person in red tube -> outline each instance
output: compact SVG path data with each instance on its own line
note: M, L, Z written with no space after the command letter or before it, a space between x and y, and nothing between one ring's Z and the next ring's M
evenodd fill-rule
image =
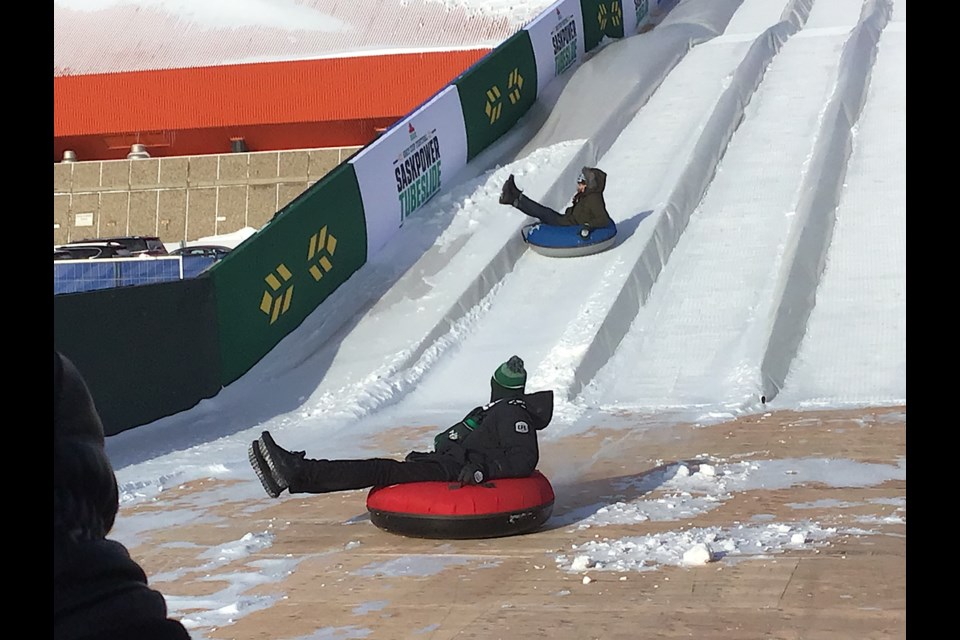
M553 410L553 390L525 393L526 373L522 359L515 355L496 368L490 380L491 389L490 402L472 409L462 420L435 436L433 452L409 452L402 461L386 458L352 459L308 459L305 451L290 451L278 445L267 430L248 447L249 461L268 496L278 498L285 489L291 493L324 493L416 482L433 481L459 482L463 485L473 485L500 478L528 477L535 471L539 460L537 433L549 424Z

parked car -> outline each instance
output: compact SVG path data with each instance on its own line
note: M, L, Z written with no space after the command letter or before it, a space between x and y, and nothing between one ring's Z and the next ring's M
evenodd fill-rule
M133 257L129 249L117 242L90 241L85 243L76 242L54 247L54 260L70 260L116 258L124 258Z
M170 252L170 255L195 256L199 256L212 257L218 260L223 258L233 250L229 247L216 245L195 245L191 246L177 248Z
M159 256L168 254L166 247L159 237L153 236L119 236L113 237L80 240L67 243L60 247L67 248L72 246L105 243L115 243L128 250L131 256L148 255Z

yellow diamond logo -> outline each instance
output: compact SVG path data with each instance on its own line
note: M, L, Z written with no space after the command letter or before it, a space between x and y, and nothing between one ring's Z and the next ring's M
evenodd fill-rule
M518 68L515 68L510 74L508 80L509 97L512 104L516 104L520 98L523 82L523 78L520 74Z
M605 30L607 21L607 9L604 4L600 4L598 8L598 21L601 31Z
M487 100L485 106L485 112L491 124L492 124L500 117L502 109L501 93L498 87L495 85L485 93Z
M611 21L614 26L619 26L622 22L622 9L621 4L617 2L613 2L611 5Z
M273 272L267 275L264 279L269 289L263 293L260 305L260 310L270 317L270 324L274 323L279 317L289 309L293 293L293 285L285 286L293 278L291 273L282 262Z
M330 259L334 254L336 249L337 241L333 235L328 233L327 226L323 226L319 232L310 237L307 261L312 263L308 270L316 281L318 281L328 272L334 267Z

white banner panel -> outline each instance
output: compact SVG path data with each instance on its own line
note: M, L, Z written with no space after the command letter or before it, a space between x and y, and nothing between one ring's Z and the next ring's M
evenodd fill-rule
M464 119L456 86L449 85L411 115L401 120L378 139L351 159L357 176L366 219L368 259L390 240L406 218L420 208L440 190L445 179L450 179L466 165L467 145Z
M557 77L579 65L583 60L585 48L582 13L579 0L558 0L525 27L530 36L537 66L538 84L538 94Z

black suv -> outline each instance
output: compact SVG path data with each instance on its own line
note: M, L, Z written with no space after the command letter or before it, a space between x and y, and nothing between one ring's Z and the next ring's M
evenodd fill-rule
M118 244L129 252L130 256L148 255L159 256L168 255L165 245L157 236L120 236L92 239L80 240L67 243L59 248L69 249L75 245L85 245L105 243Z
M119 243L115 242L90 241L88 242L76 242L65 245L54 247L54 260L71 260L92 259L132 257L131 251Z
M193 256L211 257L220 260L233 250L229 247L218 245L194 245L177 248L170 252L170 255Z

